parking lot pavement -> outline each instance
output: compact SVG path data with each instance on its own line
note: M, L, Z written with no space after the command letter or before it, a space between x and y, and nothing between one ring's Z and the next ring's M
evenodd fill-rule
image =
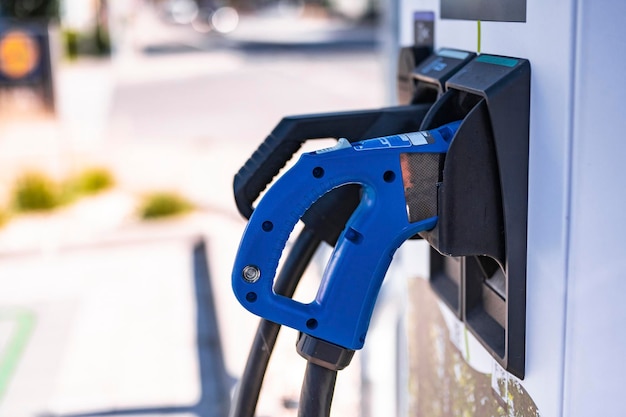
M58 250L40 255L27 255L5 258L0 264L1 310L6 321L13 322L13 329L5 329L3 358L13 362L0 410L0 414L10 416L33 416L46 412L65 414L86 411L147 407L165 407L195 404L201 394L197 376L199 367L196 346L194 291L193 248L189 239L179 238L118 242L114 245L85 246ZM12 349L21 350L8 359ZM3 362L3 369L10 365Z

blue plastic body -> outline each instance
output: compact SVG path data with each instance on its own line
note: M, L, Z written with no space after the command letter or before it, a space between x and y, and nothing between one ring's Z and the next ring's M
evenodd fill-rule
M233 290L240 303L251 312L266 319L349 349L362 348L378 293L395 251L405 240L419 232L433 228L437 221L436 216L412 223L408 221L400 160L401 153L445 153L460 123L454 122L430 131L377 138L351 144L341 140L336 147L306 154L267 191L254 211L244 232L235 261L232 278ZM273 283L280 258L291 232L308 207L331 189L350 183L362 184L363 198L341 234L324 272L315 300L307 304L273 293Z

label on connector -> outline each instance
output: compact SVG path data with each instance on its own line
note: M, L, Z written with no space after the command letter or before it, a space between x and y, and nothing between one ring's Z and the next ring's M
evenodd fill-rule
M423 132L412 132L410 133L395 135L371 139L359 142L353 144L353 148L358 151L383 149L388 148L404 148L414 146L425 145L429 143L427 139L427 134Z

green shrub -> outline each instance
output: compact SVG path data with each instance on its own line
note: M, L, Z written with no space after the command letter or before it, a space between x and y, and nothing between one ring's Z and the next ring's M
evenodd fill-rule
M0 208L0 228L1 228L8 222L10 215L8 211L9 210L3 209L5 208Z
M16 180L11 195L11 208L16 212L41 211L54 209L58 206L68 204L74 201L79 197L85 195L91 195L112 187L115 183L113 175L106 168L96 167L86 169L68 180L58 183L43 173L36 171L28 171L19 176Z
M95 194L110 188L114 185L115 181L111 172L105 168L101 167L95 167L86 169L78 174L71 182L72 186L76 193L87 195Z
M78 56L78 46L79 42L78 39L79 37L77 32L69 29L65 29L62 33L63 42L64 44L64 49L66 57L71 60L75 60Z
M160 191L162 192L154 192L145 196L139 208L139 216L143 219L151 219L179 215L190 211L193 209L193 205L186 199L180 195L174 192Z
M58 186L54 181L44 174L36 171L29 171L18 177L14 185L12 196L12 206L16 212L51 210L60 204L60 190Z

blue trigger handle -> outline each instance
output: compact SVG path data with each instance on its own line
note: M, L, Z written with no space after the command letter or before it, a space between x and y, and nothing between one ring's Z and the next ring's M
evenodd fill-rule
M408 218L400 155L404 153L446 153L450 142L461 122L453 122L433 130L376 138L350 144L341 139L335 147L306 154L267 191L252 214L243 235L234 264L232 279L233 290L239 302L251 312L266 319L349 349L360 349L363 345L378 292L396 249L408 238L422 231L431 229L436 225L437 216L430 217L411 223ZM339 186L356 183L362 185L363 197L339 238L324 272L315 300L310 303L302 303L274 293L273 284L280 258L292 230L309 207L324 194Z

